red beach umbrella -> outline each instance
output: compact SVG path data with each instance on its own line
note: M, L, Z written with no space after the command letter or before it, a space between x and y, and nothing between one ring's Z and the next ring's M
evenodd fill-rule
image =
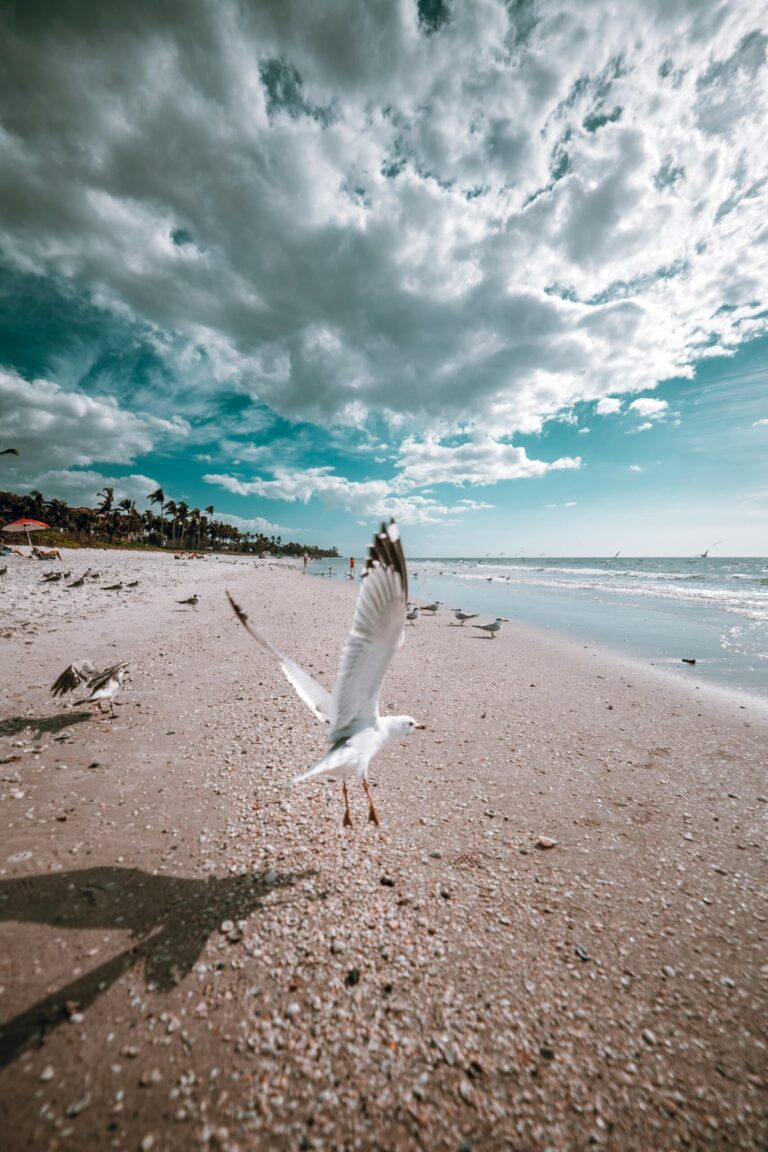
M34 531L48 530L50 526L40 521L30 518L25 517L16 520L4 526L1 531L9 533L22 531L26 533L29 546L31 547L30 533Z

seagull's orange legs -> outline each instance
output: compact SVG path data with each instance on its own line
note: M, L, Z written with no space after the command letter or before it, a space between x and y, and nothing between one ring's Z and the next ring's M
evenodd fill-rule
M369 822L373 822L377 827L381 825L373 801L367 779L362 781L369 803Z
M343 822L343 827L351 827L352 823L349 804L348 794L346 782L343 782L343 792L345 807L345 812Z

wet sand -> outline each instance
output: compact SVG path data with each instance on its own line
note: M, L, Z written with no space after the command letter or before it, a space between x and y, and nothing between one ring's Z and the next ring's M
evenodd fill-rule
M69 552L74 577L90 564L102 577L80 591L38 585L53 565L12 560L0 590L3 708L0 726L0 1116L8 1149L381 1149L756 1148L766 1145L765 768L768 727L764 711L510 623L495 640L454 624L445 610L410 627L383 689L383 708L416 715L429 729L387 749L371 768L382 828L367 823L363 789L352 790L354 827L343 830L340 785L289 786L290 777L322 754L324 733L274 665L237 624L223 596L226 586L278 645L331 688L357 591L349 583L306 577L293 565L176 561L164 554ZM130 659L132 676L112 719L51 699L48 686L71 660L86 656L99 666ZM134 590L104 591L119 579L141 581ZM197 611L175 603L197 592Z

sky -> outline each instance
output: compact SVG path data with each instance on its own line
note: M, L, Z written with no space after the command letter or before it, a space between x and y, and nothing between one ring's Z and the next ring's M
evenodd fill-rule
M381 516L398 519L408 554L686 555L722 540L716 555L768 553L768 18L758 0L653 0L621 5L605 0L117 0L0 0L0 448L15 446L20 456L0 456L0 487L90 504L107 484L143 508L155 487L242 528L361 554Z

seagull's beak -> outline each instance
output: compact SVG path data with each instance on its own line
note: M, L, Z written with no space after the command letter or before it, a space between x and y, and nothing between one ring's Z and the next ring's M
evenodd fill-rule
M417 724L414 726L416 731L417 730L426 730L426 725L422 724Z

